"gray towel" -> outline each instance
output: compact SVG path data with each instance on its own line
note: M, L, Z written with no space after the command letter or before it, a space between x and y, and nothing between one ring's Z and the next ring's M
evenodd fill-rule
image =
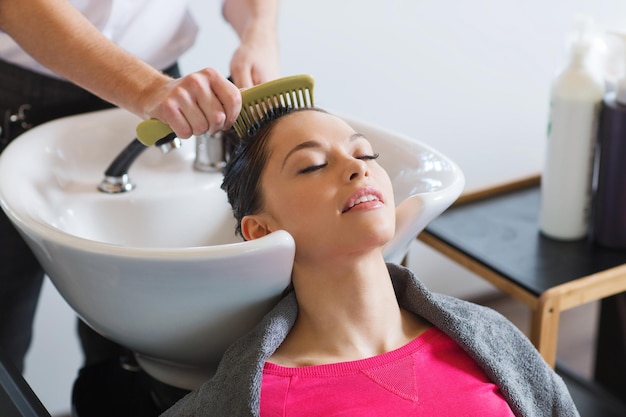
M493 310L451 297L429 292L409 270L398 265L388 264L397 297L401 306L427 320L455 340L481 367L493 382L497 384L516 416L533 417L546 416L571 417L579 415L564 382L545 362L523 333L505 318ZM179 401L162 415L163 417L184 416L226 416L239 417L259 416L261 383L264 364L282 342L295 322L298 310L294 292L282 299L255 329L235 342L225 353L214 377Z

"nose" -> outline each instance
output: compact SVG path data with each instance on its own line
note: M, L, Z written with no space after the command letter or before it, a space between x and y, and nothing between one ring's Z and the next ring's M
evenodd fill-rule
M368 167L365 161L350 156L345 172L345 177L349 182L354 181L362 177L368 176Z

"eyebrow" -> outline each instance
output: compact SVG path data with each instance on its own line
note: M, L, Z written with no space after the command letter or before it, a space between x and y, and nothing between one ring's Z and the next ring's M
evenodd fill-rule
M287 161L291 155L298 151L305 149L317 148L321 147L320 142L313 140L307 141L301 143L297 145L288 152L283 161L281 168L282 171ZM349 137L348 142L352 142L356 140L362 138L366 137L362 134L357 132L353 134Z

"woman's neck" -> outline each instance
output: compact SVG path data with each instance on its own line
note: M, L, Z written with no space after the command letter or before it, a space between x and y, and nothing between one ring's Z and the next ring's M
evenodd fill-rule
M270 361L287 366L301 366L357 360L377 355L401 347L416 337L429 327L428 323L405 311L399 307L385 262L381 256L369 256L351 262L339 261L326 263L310 269L296 263L294 267L294 286L299 307L299 314L293 329Z

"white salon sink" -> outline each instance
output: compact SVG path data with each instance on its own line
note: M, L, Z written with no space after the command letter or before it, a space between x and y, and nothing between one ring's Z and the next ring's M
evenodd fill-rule
M60 119L32 129L13 142L0 157L0 204L25 238L62 296L81 317L99 333L133 350L145 371L163 382L191 390L210 377L225 348L237 337L253 327L274 304L289 282L295 244L288 233L280 231L258 240L243 243L234 233L235 222L221 186L222 174L197 172L192 168L195 149L192 140L183 142L183 147L164 155L155 147L145 150L128 172L137 186L132 192L113 195L101 193L97 188L109 163L132 139L139 119L124 110L113 109ZM396 200L410 214L386 249L386 260L400 262L418 233L458 197L464 185L463 174L452 161L418 141L352 120L345 119L369 138L394 183Z

